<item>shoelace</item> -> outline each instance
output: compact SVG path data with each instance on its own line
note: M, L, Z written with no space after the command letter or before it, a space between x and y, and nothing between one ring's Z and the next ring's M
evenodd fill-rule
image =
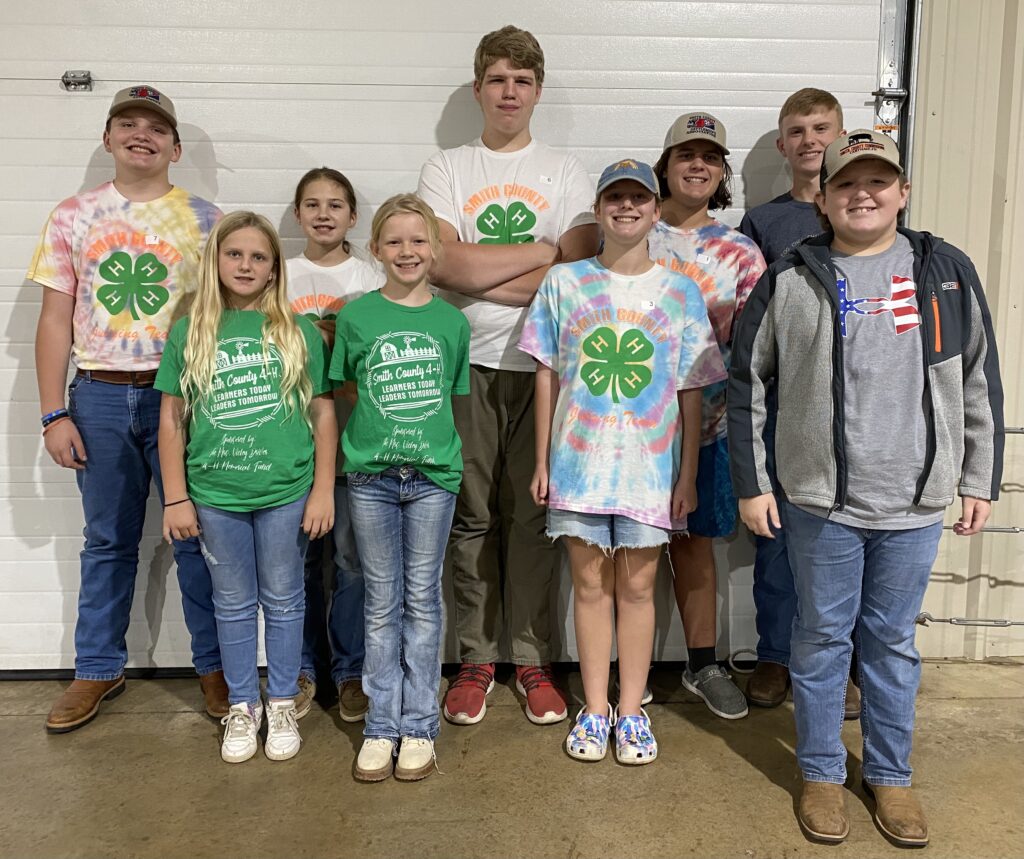
M230 740L239 739L245 739L250 731L255 722L254 717L247 711L231 711L221 719L221 724L226 726L226 739Z
M294 708L275 708L271 707L269 713L269 730L274 731L281 731L289 728L297 732L297 723Z
M486 667L470 664L466 664L461 667L459 672L455 679L451 684L450 688L457 688L462 686L473 685L477 686L486 692L493 679L493 674Z
M524 689L528 693L542 686L554 687L554 679L550 668L546 666L531 666L523 669L519 674L518 678Z
M409 743L419 745L428 744L430 748L433 765L436 772L440 775L445 775L444 771L441 771L438 764L435 746L433 741L423 738L405 738L402 743Z

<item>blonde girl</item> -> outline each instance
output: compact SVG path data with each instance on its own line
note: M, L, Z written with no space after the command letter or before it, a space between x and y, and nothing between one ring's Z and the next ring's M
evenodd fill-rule
M287 301L287 282L276 232L264 216L240 211L224 217L211 234L204 253L197 294L189 314L172 328L155 383L163 393L159 435L160 462L165 476L164 539L198 537L211 574L218 632L230 702L221 749L222 759L235 764L253 757L263 713L257 670L257 608L263 606L268 670L268 727L264 753L272 760L285 760L297 754L301 743L294 716L303 622L303 562L307 539L322 536L333 524L333 483L337 430L326 371L326 347L312 322L294 316Z
M365 584L365 655L362 680L369 702L363 744L354 766L355 779L381 782L393 773L397 779L414 780L429 776L434 763L434 740L439 730L440 647L442 626L441 569L463 470L461 444L452 416L452 395L469 394L469 326L462 313L430 292L426 278L440 250L438 222L429 206L408 193L387 199L376 213L371 230L371 251L384 267L385 286L345 306L338 315L336 340L330 370L332 380L357 382L359 398L342 438L349 503Z

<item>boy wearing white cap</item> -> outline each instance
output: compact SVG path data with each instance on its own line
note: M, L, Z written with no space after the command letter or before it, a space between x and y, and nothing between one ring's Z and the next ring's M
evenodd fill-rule
M137 85L118 91L109 110L102 143L116 165L114 180L62 202L49 216L26 277L44 287L36 340L36 362L45 449L58 465L74 470L82 497L86 525L75 639L75 679L54 704L45 725L50 733L65 733L85 725L97 715L100 703L124 692L124 668L128 657L125 639L136 578L139 545L152 478L162 494L157 442L161 394L152 387L166 338L181 298L194 288L203 243L222 213L213 205L169 183L169 166L181 157L175 107L168 97L151 86ZM213 608L210 576L196 539L173 543L186 624L191 634L192 655L210 716L224 716L228 709ZM69 359L74 360L76 374L64 396Z
M914 645L914 628L938 545L945 508L960 494L963 512L953 531L966 536L982 530L999 490L1003 446L1002 394L991 320L975 267L962 252L931 235L896 226L910 192L895 143L881 133L859 130L842 135L825 150L816 202L829 226L827 233L800 243L759 281L738 324L730 378L728 414L733 479L743 521L756 534L770 538L773 528L784 527L797 595L790 664L798 739L797 758L805 782L798 813L802 829L815 840L842 841L850 830L845 808L846 753L840 736L845 685L855 638L862 703L864 789L875 799L875 820L887 837L899 846L920 846L928 842L927 822L911 790L910 756L921 661ZM778 422L775 449L781 504L777 504L764 460L765 388L774 381L778 392Z

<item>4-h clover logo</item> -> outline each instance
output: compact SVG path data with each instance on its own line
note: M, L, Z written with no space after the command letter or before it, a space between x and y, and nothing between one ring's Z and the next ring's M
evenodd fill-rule
M591 359L581 367L581 377L593 395L601 396L611 389L612 401L619 404L619 394L632 399L636 397L652 382L652 371L645 363L654 355L654 346L644 333L637 329L627 330L619 340L614 330L608 327L599 327L584 340L582 347L584 354Z
M159 284L167 277L168 268L151 253L144 253L133 262L130 255L122 251L115 251L97 267L100 275L107 282L97 290L96 298L113 316L127 309L135 320L140 320L139 311L150 317L161 309L169 299L169 291Z
M529 232L537 223L536 215L522 202L517 201L510 204L507 209L496 203L489 205L477 219L477 228L485 237L480 240L479 244L508 244L531 243L535 239Z

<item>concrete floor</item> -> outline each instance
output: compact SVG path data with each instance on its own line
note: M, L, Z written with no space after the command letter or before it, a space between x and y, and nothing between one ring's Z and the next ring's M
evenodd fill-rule
M678 685L678 672L658 669L651 677L656 702L649 708L660 744L660 759L652 765L628 769L608 759L598 764L575 763L560 750L568 723L540 728L527 723L507 675L490 696L487 717L477 726L457 728L444 723L437 747L440 773L420 783L356 784L349 773L362 732L318 705L300 724L305 745L291 762L271 763L260 754L243 765L226 765L219 758L220 725L198 712L199 686L192 680L129 681L127 693L106 705L97 721L70 735L49 736L43 720L62 682L0 682L0 725L4 746L0 771L0 857L334 856L345 857L722 857L906 856L876 832L859 785L860 726L848 723L844 735L851 754L851 835L844 845L826 847L805 841L793 816L798 788L791 704L775 710L756 710L738 723L719 720ZM927 857L1024 857L1024 664L954 664L926 662L918 708L915 783L930 819L932 838ZM579 699L579 674L565 678Z

